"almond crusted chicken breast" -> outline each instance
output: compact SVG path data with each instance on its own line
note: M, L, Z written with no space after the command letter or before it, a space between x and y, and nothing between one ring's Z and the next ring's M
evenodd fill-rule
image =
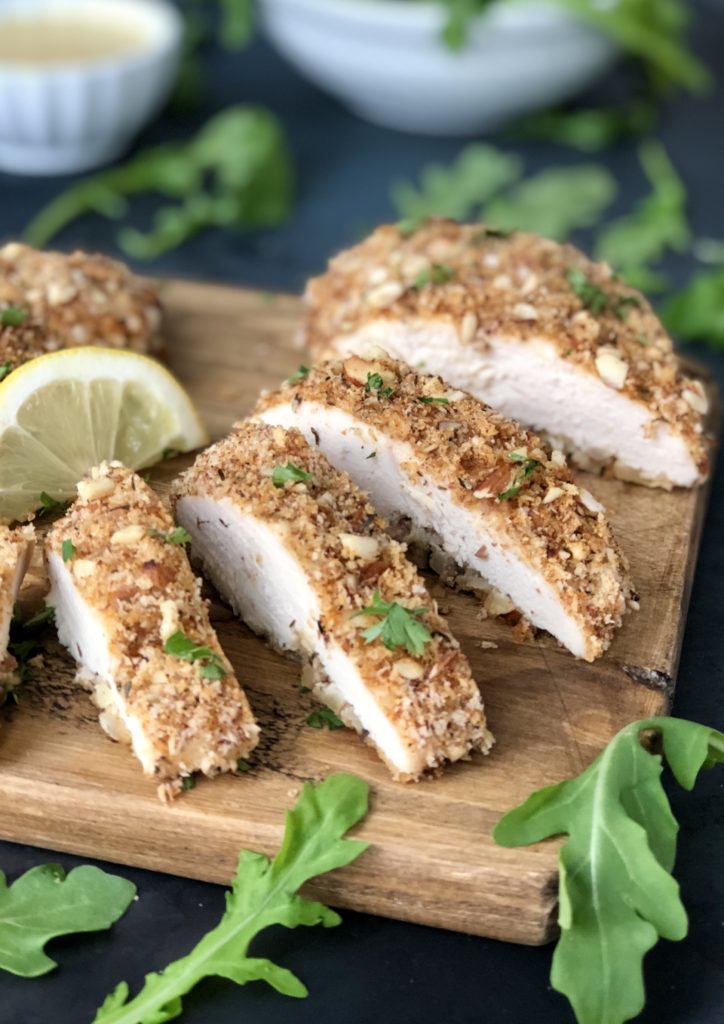
M600 507L590 494L575 485L560 450L550 453L536 436L436 377L421 374L383 355L367 361L357 356L316 366L307 375L261 397L254 416L264 422L300 429L308 440L318 446L335 467L348 473L386 519L450 558L464 571L463 584L475 587L478 579L507 597L532 625L548 631L575 655L590 661L604 652L632 597L627 565Z
M179 534L161 500L140 477L118 463L103 463L78 485L78 498L65 516L54 524L46 539L46 554L51 587L48 603L54 607L59 638L79 664L79 680L92 691L102 726L113 739L130 742L146 773L159 779L159 795L166 800L182 789L182 780L196 771L210 776L233 769L256 746L259 732L246 697L218 641L184 549L185 534Z
M0 248L0 364L10 364L9 369L44 352L85 345L124 348L152 355L160 350L161 307L156 289L150 282L134 275L127 267L104 256L79 252L69 254L39 251L21 243L11 242Z
M15 659L8 651L10 631L14 608L24 576L29 566L34 546L35 536L33 526L26 526L13 530L5 526L0 526L0 703L19 681L16 671L17 663Z
M480 226L433 219L407 234L396 226L382 226L363 242L333 258L326 273L308 283L306 341L317 359L365 352L374 344L412 365L443 376L452 386L465 389L497 410L547 435L555 446L571 453L583 469L609 468L620 478L666 488L699 484L707 475L709 442L704 431L708 402L701 382L684 374L662 325L644 296L616 278L607 264L590 262L578 249L522 232L503 237Z
M372 744L398 780L415 780L428 770L468 756L472 750L488 751L491 743L481 700L467 661L413 565L406 560L403 547L387 535L373 508L345 474L337 473L320 453L310 447L299 432L244 422L226 438L201 454L175 485L176 518L192 536L192 546L212 581L246 623L278 648L301 656L315 696Z

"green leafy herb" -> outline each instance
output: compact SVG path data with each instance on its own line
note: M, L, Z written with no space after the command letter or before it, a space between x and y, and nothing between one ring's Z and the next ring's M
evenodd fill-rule
M10 305L0 311L0 326L21 326L27 320L29 313L20 307Z
M221 15L219 27L219 41L224 48L230 51L238 51L244 49L251 41L254 31L254 9L252 0L219 0Z
M41 518L46 512L59 511L65 507L65 503L57 500L44 491L39 495L39 499L41 507L36 513L36 517Z
M641 960L659 937L680 941L688 930L687 918L672 871L675 857L677 825L661 782L662 758L642 746L641 735L653 732L662 744L663 754L677 781L686 789L692 789L700 769L724 761L724 735L701 725L672 718L654 718L627 725L579 777L536 791L525 803L504 815L492 834L502 846L523 846L561 833L570 836L560 851L559 918L562 933L554 953L551 984L570 999L579 1024L620 1024L639 1014L645 1002Z
M154 528L149 529L148 534L152 537L173 545L184 545L190 543L192 540L191 534L183 527L177 527L165 532Z
M122 250L135 259L148 260L178 246L206 227L257 228L277 225L287 218L291 201L291 159L277 118L262 108L234 106L213 117L192 140L159 146L142 152L128 162L81 181L55 199L37 215L24 231L27 242L42 248L68 224L84 213L91 212L118 219L127 213L127 196L151 191L176 201L157 210L152 228L147 234L126 226L117 237Z
M691 234L686 215L686 190L661 144L654 140L648 140L639 150L641 162L653 190L636 205L631 213L615 220L602 229L597 241L596 256L614 266L624 279L635 286L648 290L656 290L664 280L651 270L650 264L658 262L669 249L678 252L686 251L691 241Z
M631 309L640 307L641 303L637 296L631 295L609 294L597 285L590 281L580 269L571 266L566 273L566 278L573 292L579 299L584 307L597 316L605 312L610 312L622 320L626 320Z
M59 936L107 929L124 914L135 894L135 886L127 880L107 873L94 866L79 866L67 874L59 865L49 864L30 869L8 887L4 874L0 871L0 969L25 977L35 977L45 974L58 964L43 952L45 944L51 939Z
M162 453L162 459L166 460L174 458L180 454L182 454L180 450L176 448L170 447L164 449Z
M237 770L241 773L245 773L251 770L251 764L247 760L243 758L239 758L236 763Z
M196 778L193 774L182 777L181 782L181 791L188 791L194 789L196 785Z
M453 268L444 264L433 264L430 268L422 271L417 275L413 283L413 288L420 289L430 284L438 285L443 284L449 281L455 276L455 272Z
M306 365L301 364L298 369L298 370L288 377L288 383L295 383L302 380L308 376L310 370Z
M376 450L371 452L371 453L366 456L366 460L370 460L371 459L376 458L377 454Z
M724 268L695 275L685 289L672 297L663 307L662 318L667 328L672 334L685 341L702 342L716 349L724 349Z
M389 398L394 394L394 389L390 386L385 387L383 377L378 373L368 373L367 379L365 386L365 391L375 391L380 397Z
M312 474L308 473L289 461L285 466L279 465L273 468L272 477L272 482L277 487L282 487L289 482L304 482L312 479Z
M8 373L12 370L13 366L12 362L8 361L1 365L0 366L0 381L4 380Z
M407 181L396 182L391 188L391 201L399 216L405 219L399 229L404 234L410 234L424 218L433 216L464 220L477 216L483 204L504 187L518 179L523 171L520 158L484 144L473 144L464 148L451 166L432 164L421 169L419 188Z
M513 462L521 464L520 465L514 476L512 484L505 490L497 495L498 499L502 501L511 499L518 496L522 487L529 479L537 468L543 464L540 461L529 457L523 453L515 452L509 452L508 459Z
M591 226L599 222L602 214L616 196L616 186L614 178L604 167L593 164L574 167L551 167L527 179L491 201L485 209L484 220L494 226L506 230L523 230L535 232L549 238L564 240L575 230Z
M314 711L306 718L306 724L315 729L320 729L327 728L331 730L335 730L343 728L344 724L340 718L330 709L325 707Z
M242 850L232 890L227 895L226 909L218 925L209 932L188 955L170 964L160 973L148 974L140 992L130 1002L128 986L123 981L101 1006L93 1024L160 1024L181 1014L183 997L204 977L221 976L241 985L261 979L285 996L306 997L307 989L294 974L269 960L248 956L250 943L260 932L274 924L291 928L303 925L333 927L341 921L337 913L296 893L305 883L319 875L353 862L367 847L367 843L342 838L367 812L368 786L362 780L347 774L336 774L317 785L306 783L294 809L287 812L285 833L280 850L271 862L267 856Z
M21 683L25 680L28 670L28 663L40 650L38 630L40 626L54 621L55 614L53 606L46 606L27 620L23 621L20 605L16 604L13 610L8 648L9 653L16 659L18 666L17 673Z
M630 136L639 136L654 129L656 120L656 106L650 99L634 101L616 106L605 106L593 108L542 111L528 116L517 122L513 127L513 133L519 137L548 140L586 152L597 152L605 149L621 139Z
M163 648L164 652L185 661L200 663L200 673L203 678L218 680L223 678L228 674L222 659L219 654L206 645L197 645L180 630L176 630L164 643Z
M67 562L73 559L76 553L75 547L71 539L65 539L62 543L61 552L63 561Z
M374 591L372 604L353 614L353 618L362 615L380 617L380 622L363 630L361 635L368 644L379 638L387 649L393 650L403 646L410 654L419 655L423 653L425 645L432 640L431 634L419 618L427 612L428 608L418 608L408 609L396 602L387 602L382 600L379 591Z
M449 399L441 396L418 396L417 400L423 404L439 404L448 405L450 404Z

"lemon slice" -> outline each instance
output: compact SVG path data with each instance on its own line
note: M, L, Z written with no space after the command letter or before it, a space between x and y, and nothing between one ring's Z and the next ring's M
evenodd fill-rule
M59 501L75 497L77 483L90 468L104 460L118 459L131 469L144 468L160 460L166 450L190 451L207 443L209 438L186 391L161 364L136 352L90 347L63 350L38 357L15 370L0 385L0 519L20 519L39 507L42 491Z

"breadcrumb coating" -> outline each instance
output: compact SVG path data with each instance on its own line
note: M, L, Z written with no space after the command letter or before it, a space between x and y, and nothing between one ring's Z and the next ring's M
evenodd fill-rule
M112 734L122 727L114 713L113 701L105 699L108 682L124 713L121 718L138 726L163 798L172 797L181 787L181 778L198 771L210 776L222 771L234 771L239 758L246 757L256 745L259 731L246 697L210 623L207 604L201 597L201 582L193 575L183 544L168 542L174 523L163 503L140 477L117 462L100 464L79 486L79 496L66 514L53 525L46 538L46 556L54 555L63 560L81 600L103 627L110 658L111 680L91 679L102 711L101 722ZM221 669L221 678L204 677L203 660L187 661L164 651L164 643L178 630L195 644L209 648ZM59 599L51 565L51 602L58 607ZM72 649L73 655L85 666L83 650ZM81 681L87 677L87 671L80 670Z
M0 330L0 365L10 361L13 367L44 352L86 345L96 345L153 354L160 350L161 307L156 289L150 282L134 275L127 267L104 256L77 251L71 254L39 251L21 243L11 242L0 248L0 310L14 307L27 313L27 319L18 326L7 325Z
M479 693L467 661L414 566L405 557L405 547L385 534L385 524L346 474L337 472L319 452L309 446L299 431L246 422L238 424L229 436L202 453L174 486L174 499L195 495L230 503L240 511L272 526L304 572L317 595L321 612L318 624L320 638L331 637L353 661L367 689L409 748L422 752L427 770L439 768L444 762L465 758L473 750L487 751L492 743ZM378 620L369 616L352 616L372 603L376 591L385 602L397 602L407 609L426 609L421 619L433 637L420 655L411 656L402 646L390 651L380 640L368 644L361 634ZM290 462L312 478L276 486L271 478L275 467ZM319 697L325 688L312 650L298 650L317 677L316 693ZM353 707L342 707L338 714L350 727L360 729Z
M0 703L4 701L10 691L18 684L17 661L7 650L10 623L13 617L14 605L20 585L29 565L35 541L34 528L29 525L10 530L7 526L0 526L0 634L3 638L0 654Z
M602 380L633 401L642 404L653 419L663 421L684 440L703 479L707 472L710 441L704 434L708 400L700 381L683 374L671 341L645 296L615 276L608 264L592 261L576 248L520 231L503 237L479 224L461 225L453 221L432 219L407 234L394 224L380 227L361 243L331 259L326 273L308 282L306 341L317 359L334 353L335 340L357 331L368 322L391 320L442 321L457 328L462 343L483 351L492 336L523 342L544 338L569 363ZM571 272L582 275L577 287L571 286ZM586 284L595 290L585 302Z
M589 493L577 486L561 452L548 449L535 434L490 409L467 393L449 388L440 377L415 372L407 365L381 355L371 359L354 356L317 365L303 379L284 383L278 391L263 394L253 414L258 416L277 405L311 402L343 411L383 435L410 446L416 458L401 469L421 487L432 485L448 490L453 501L482 516L533 570L551 585L565 610L583 625L593 659L606 649L629 604L635 603L626 561L599 506ZM380 376L382 387L369 388L370 374ZM531 473L521 480L521 469L530 465Z

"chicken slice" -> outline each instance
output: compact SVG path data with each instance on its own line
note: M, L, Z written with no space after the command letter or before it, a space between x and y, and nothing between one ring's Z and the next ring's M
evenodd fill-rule
M19 682L16 659L8 651L11 624L15 605L23 579L30 563L35 541L35 534L32 526L25 526L14 530L0 525L0 703L5 700L8 694Z
M699 484L707 475L710 440L706 435L707 396L700 381L683 374L670 340L645 297L616 278L607 265L589 261L577 249L522 232L503 237L483 227L436 220L406 234L397 227L383 226L360 244L332 259L327 273L309 282L306 341L317 359L366 353L374 344L414 366L444 377L452 386L464 389L502 413L545 434L554 446L572 453L580 468L595 470L608 466L623 479L666 488Z
M65 516L54 524L46 539L46 554L51 587L48 603L54 607L59 638L79 664L79 681L90 688L100 713L100 723L113 739L130 742L146 774L157 777L162 799L172 798L182 787L182 779L198 771L210 776L233 769L256 747L259 731L246 697L218 641L184 548L184 535L178 532L160 499L139 476L117 463L103 463L78 485L78 498Z
M492 745L480 696L468 663L413 565L406 560L403 547L384 533L384 526L366 499L344 474L337 473L322 455L307 444L300 433L245 422L224 440L201 454L175 485L175 512L179 523L192 535L192 547L213 583L247 624L281 650L300 655L315 696L374 746L395 777L406 781Z
M347 472L385 518L448 557L464 572L464 585L474 587L476 578L508 598L506 610L516 607L532 625L548 631L576 656L592 661L606 649L632 597L627 566L598 503L574 484L562 453L545 450L537 437L462 392L450 388L438 377L418 374L404 364L382 357L367 361L355 355L343 362L331 362L314 367L307 376L262 397L254 415L263 422L299 428L339 470Z

